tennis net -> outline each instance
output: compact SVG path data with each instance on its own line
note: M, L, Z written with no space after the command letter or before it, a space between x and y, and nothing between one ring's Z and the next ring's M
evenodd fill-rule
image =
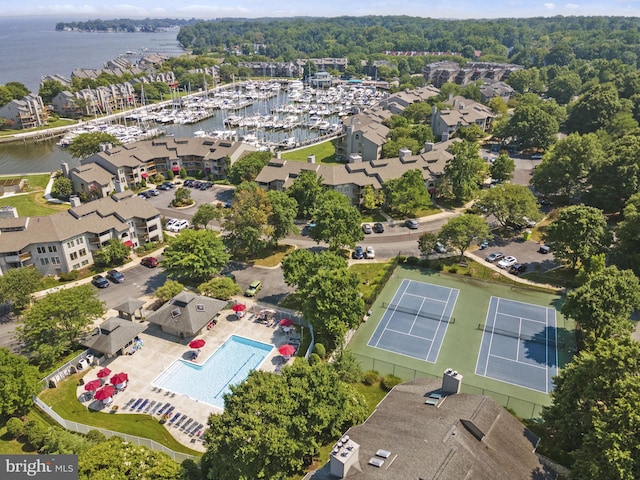
M405 306L391 304L386 302L382 302L382 307L387 309L421 317L435 320L451 324L455 323L455 318L439 315L424 311L410 308Z
M532 342L537 344L554 346L560 348L565 348L565 342L554 340L556 339L548 338L543 334L530 335L511 331L494 327L490 327L485 324L478 324L478 330L489 332L499 335Z

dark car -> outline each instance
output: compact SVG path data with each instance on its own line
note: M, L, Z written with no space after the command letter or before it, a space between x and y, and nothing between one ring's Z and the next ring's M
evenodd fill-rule
M518 263L510 267L509 271L511 274L518 275L518 274L526 272L527 268L527 264L522 264Z
M160 190L166 191L171 189L170 185L162 184L158 186L157 189Z
M362 229L365 234L371 234L373 231L371 225L368 223L366 223L362 225Z
M123 283L125 280L125 276L120 272L114 269L115 270L109 270L106 275L107 279L114 283Z
M145 266L149 268L153 268L158 266L158 260L154 257L144 257L141 261L141 265Z
M364 257L364 251L362 247L358 245L352 253L352 258L355 259L363 259Z
M408 219L405 221L405 225L410 229L418 229L419 225L416 219Z
M101 275L95 275L92 279L92 284L97 287L100 288L106 288L109 286L109 282Z
M384 227L382 223L378 222L373 224L373 231L376 233L383 233L384 231Z

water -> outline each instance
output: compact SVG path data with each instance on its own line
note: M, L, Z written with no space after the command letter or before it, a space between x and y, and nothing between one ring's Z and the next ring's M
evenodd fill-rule
M223 394L230 392L230 385L238 384L246 379L251 370L257 370L274 347L271 345L238 336L232 335L206 361L202 366L183 360L177 360L153 381L152 385L165 390L171 391L220 408L224 408Z

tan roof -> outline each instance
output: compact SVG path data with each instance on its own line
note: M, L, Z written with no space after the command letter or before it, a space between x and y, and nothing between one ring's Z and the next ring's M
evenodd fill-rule
M113 355L123 348L137 336L147 328L146 324L137 323L116 317L112 317L104 322L95 330L90 334L86 336L82 342L83 345L96 351L108 355Z
M464 126L472 124L479 120L484 120L495 117L493 111L488 107L472 100L467 99L461 96L456 96L446 102L447 105L451 105L452 109L439 111L440 118L449 126L461 125Z
M102 186L107 185L114 179L113 175L98 164L87 164L74 168L70 173L88 184L94 182L95 182Z

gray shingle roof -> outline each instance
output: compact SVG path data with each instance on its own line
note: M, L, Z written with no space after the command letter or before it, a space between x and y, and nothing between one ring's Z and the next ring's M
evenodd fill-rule
M147 317L147 321L162 326L166 326L174 330L183 332L188 335L194 335L205 326L226 306L227 302L203 296L200 296L190 292L182 292L168 302L155 312Z
M116 317L113 317L103 322L92 334L87 335L82 343L86 347L105 354L113 355L121 349L147 328L147 324L136 323Z

